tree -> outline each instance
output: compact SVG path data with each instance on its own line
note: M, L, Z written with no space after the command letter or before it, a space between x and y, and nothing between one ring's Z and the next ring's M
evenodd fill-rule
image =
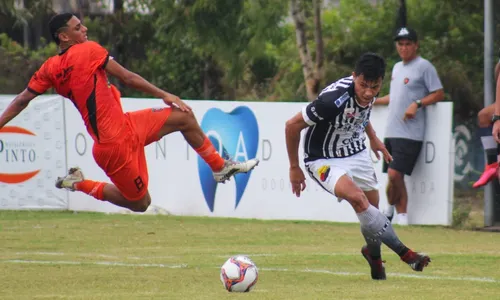
M262 56L265 51L267 41L272 40L279 30L279 23L284 19L285 11L280 1L248 0L189 0L180 1L171 0L167 1L158 1L155 5L155 12L158 17L155 23L157 30L157 39L166 47L186 45L194 56L203 61L203 99L214 99L216 91L223 90L218 93L220 98L233 99L239 97L238 92L247 88L249 72L252 62Z
M305 3L300 0L290 0L290 13L293 19L295 26L296 40L302 66L308 100L311 101L315 99L319 92L321 82L323 78L324 48L322 32L321 12L322 2L321 0L312 0L314 21L314 40L316 48L315 55L315 59L314 63L311 52L309 49L307 37L307 28L305 8Z
M37 48L41 46L40 39L43 35L43 31L45 18L49 15L52 10L52 1L48 0L2 0L0 3L0 33L4 29L11 34L19 32L20 37L19 40L25 48Z

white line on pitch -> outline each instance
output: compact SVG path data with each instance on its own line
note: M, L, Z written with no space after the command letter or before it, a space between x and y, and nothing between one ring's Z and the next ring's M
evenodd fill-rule
M169 258L177 258L182 256L149 256L145 257L135 256L119 256L106 254L96 253L75 253L53 252L45 252L16 252L15 255L19 255L50 256L65 256L88 257L96 257L114 259L129 259L134 260L149 259L153 258L157 259L160 258L164 259Z
M240 254L241 255L245 255L251 257L268 257L289 256L298 255L306 257L309 256L360 256L360 252L354 251L352 252L341 252L309 253L298 252L284 253L240 253L219 255L215 255L215 257L219 257L221 258L228 257ZM444 255L449 256L476 256L480 255L491 256L500 256L500 253L490 253L486 252L480 253L471 253L455 252L457 253L449 252L435 252L433 253L429 252L425 253L431 256L433 255L440 256Z
M410 278L432 280L439 280L462 281L487 282L492 283L496 283L500 281L493 278L481 277L451 277L443 276L421 275L414 274L394 273L387 273L388 276L404 278ZM306 269L298 270L282 268L259 268L259 270L264 271L292 272L318 273L334 275L341 276L355 276L366 275L366 273L356 272L339 272L326 270L322 270Z
M8 263L31 264L37 264L60 265L95 265L108 266L131 267L143 267L166 268L176 269L181 268L186 268L189 266L186 264L149 264L144 263L138 264L134 264L119 262L113 262L103 261L91 262L69 261L52 261L30 260L4 260L0 262Z
M29 255L48 256L65 256L69 254L62 252L17 252L14 254L19 255ZM117 256L104 254L96 253L75 253L70 255L75 256L92 257L111 258L120 258Z
M66 256L89 257L96 257L114 259L129 259L133 260L148 259L157 259L180 258L184 257L186 255L174 255L154 256L154 255L145 257L137 256L120 256L98 253L75 253L53 252L45 252L42 251L38 252L16 252L15 255L25 255L48 256ZM322 252L311 253L293 252L291 253L245 253L223 254L213 255L213 257L221 258L225 258L236 255L245 255L251 257L271 257L292 256L297 255L306 257L309 256L360 256L359 252L329 252L320 253ZM476 253L468 253L458 252L454 253L450 252L437 252L433 253L428 253L430 256L435 255L458 256L484 255L487 256L500 256L500 253L490 253L486 252Z
M187 268L188 264L135 264L119 262L109 262L105 261L95 262L65 261L49 261L27 260L3 260L2 263L27 264L37 264L60 265L94 265L107 266L130 267L140 267L163 268L177 269L180 268ZM415 279L453 281L476 282L500 283L500 280L484 277L453 277L443 276L421 275L397 273L388 273L388 276L403 278L410 278ZM345 272L325 270L309 269L297 269L275 268L259 268L259 270L264 271L289 272L304 273L316 273L333 275L338 276L360 276L367 275L366 273L356 272ZM215 267L218 269L221 267Z

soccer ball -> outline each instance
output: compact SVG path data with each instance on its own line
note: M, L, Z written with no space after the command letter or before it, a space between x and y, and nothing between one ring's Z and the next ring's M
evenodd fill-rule
M230 292L249 292L255 285L258 279L258 271L257 267L253 261L246 256L242 255L238 255L230 258L222 265L220 272L220 278L223 285L226 290Z

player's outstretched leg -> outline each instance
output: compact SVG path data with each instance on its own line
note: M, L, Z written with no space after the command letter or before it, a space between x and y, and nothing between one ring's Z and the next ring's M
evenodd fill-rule
M377 280L386 280L386 275L384 262L381 257L381 243L380 239L375 238L371 237L371 234L365 230L366 229L361 228L362 233L367 243L368 244L361 248L361 253L368 263L370 267L371 271L371 275L372 279Z
M400 256L401 260L408 264L414 271L421 271L430 263L431 259L426 255L415 252L407 247L400 241L393 228L389 220L377 208L370 204L364 192L345 174L337 182L335 186L335 195L340 198L346 199L354 209L359 219L362 230L368 234L374 239L378 239L396 253Z
M214 179L218 182L224 182L234 175L240 173L247 173L258 165L259 161L258 159L252 159L242 162L237 162L227 159L223 159L217 151L209 139L205 135L203 143L200 147L194 149L205 161L212 168ZM201 127L199 130L201 131Z
M384 263L386 263L382 260L381 249L381 241L379 238L375 238L372 234L365 229L361 227L361 232L367 244L361 248L361 253L368 263L370 267L371 271L371 275L372 279L377 280L385 280L386 278L385 267ZM364 192L367 198L371 205L378 207L379 201L379 195L378 190L372 190L370 191L366 191Z
M245 173L250 171L258 165L259 161L258 159L252 159L242 162L237 162L223 159L209 139L202 130L195 117L193 112L183 112L176 108L172 108L171 112L161 129L159 133L159 137L178 131L182 133L185 139L189 144L211 168L214 174L214 179L218 182L224 182L234 175L240 173Z
M130 209L135 212L142 212L146 211L150 204L151 200L149 193L140 199L133 201L126 199L116 186L110 183L100 182L85 179L82 170L77 167L69 168L68 174L63 177L58 177L55 184L58 189L65 189L73 192L75 191L79 191L93 197L98 200L106 201L118 206Z
M74 168L70 168L67 175L63 177L58 177L56 181L56 187L60 189L66 189L70 191L76 191L75 184L82 183L85 179L83 173L80 168L76 167L72 167Z

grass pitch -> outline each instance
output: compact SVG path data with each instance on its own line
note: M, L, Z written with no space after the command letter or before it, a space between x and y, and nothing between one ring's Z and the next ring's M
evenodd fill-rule
M457 230L440 227L394 227L401 238L410 248L430 254L433 262L421 273L414 272L387 248L383 247L383 257L386 261L387 281L371 281L368 264L359 253L363 240L358 225L321 222L266 221L233 219L138 215L111 215L91 213L56 212L18 212L0 211L0 299L97 299L102 300L121 299L500 299L500 234ZM245 294L227 293L219 280L219 268L229 256L240 253L249 255L256 263L260 271L258 283L252 292Z

